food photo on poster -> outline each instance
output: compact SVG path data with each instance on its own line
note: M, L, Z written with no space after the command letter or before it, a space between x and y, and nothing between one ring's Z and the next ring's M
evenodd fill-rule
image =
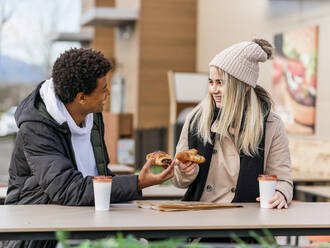
M296 29L275 35L275 53L273 65L272 80L273 94L276 105L275 110L282 118L285 124L287 131L291 133L306 134L314 134L315 124L317 77L318 38L318 26L310 26Z

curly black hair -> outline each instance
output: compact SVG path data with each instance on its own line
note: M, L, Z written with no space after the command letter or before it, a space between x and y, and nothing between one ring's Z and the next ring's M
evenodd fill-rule
M82 92L87 95L91 93L97 86L97 79L106 75L112 68L111 62L107 59L104 56L101 52L90 49L82 48L71 48L60 55L55 62L53 67L52 74L53 81L54 83L55 93L64 104L72 102L78 93Z

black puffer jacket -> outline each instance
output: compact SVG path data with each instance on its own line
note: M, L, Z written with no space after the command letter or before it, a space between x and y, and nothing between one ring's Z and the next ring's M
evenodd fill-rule
M5 204L56 204L81 206L94 204L92 177L88 176L84 178L81 173L77 169L73 149L71 143L70 131L66 122L60 125L50 117L39 94L40 84L28 97L21 102L17 109L15 116L17 124L19 128L9 170L9 182L7 196ZM91 140L99 174L106 175L114 175L106 168L109 161L104 140L104 127L101 113L94 115L94 125L92 131ZM141 193L137 188L138 179L136 175L129 176L114 176L113 183L111 195L111 202L123 202L137 199L141 197ZM21 242L14 242L4 247L54 247L45 241L38 241L34 243L27 241L23 244Z

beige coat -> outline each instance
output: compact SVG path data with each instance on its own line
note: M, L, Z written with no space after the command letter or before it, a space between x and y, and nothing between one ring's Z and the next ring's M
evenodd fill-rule
M230 138L226 138L223 144L220 144L216 128L217 124L217 120L211 127L212 132L216 132L216 137L209 171L204 190L201 197L201 201L224 202L231 202L234 197L240 166L240 160L239 155L233 143ZM293 185L290 167L290 155L288 145L288 140L283 123L278 115L270 113L266 122L265 146L264 159L264 173L276 175L278 179L276 189L285 195L288 203L291 202L293 194ZM172 183L179 188L187 188L194 180L197 176L199 171L198 165L192 175L187 175L181 172L177 166L175 169L175 174L172 179ZM190 119L186 119L176 150L177 153L188 149L188 131Z

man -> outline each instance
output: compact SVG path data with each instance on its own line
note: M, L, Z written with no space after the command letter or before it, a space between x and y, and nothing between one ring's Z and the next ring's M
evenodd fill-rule
M19 128L9 170L9 181L6 204L55 204L81 206L94 204L92 177L98 175L114 175L111 196L111 202L120 202L134 200L140 198L142 189L146 187L164 182L173 176L173 163L160 174L156 175L150 172L150 167L154 161L152 160L147 161L139 175L116 176L106 167L109 161L104 140L104 128L101 111L109 94L106 79L106 75L112 68L108 60L99 52L84 48L68 50L57 59L53 67L52 78L42 83L26 98L21 102L16 111L15 118ZM7 241L6 247L55 247L57 241Z

